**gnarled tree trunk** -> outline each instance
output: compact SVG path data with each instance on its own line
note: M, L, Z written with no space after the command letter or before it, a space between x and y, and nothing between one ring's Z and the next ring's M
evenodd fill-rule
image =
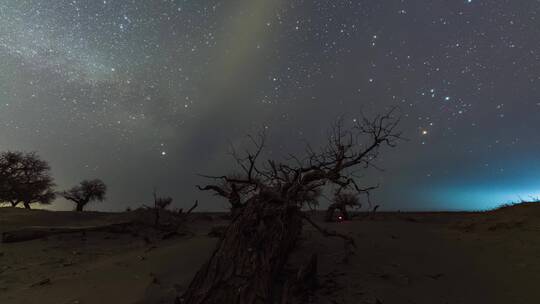
M212 304L216 303L241 304L269 304L274 302L278 286L277 279L297 241L302 229L302 219L306 220L325 235L342 237L349 244L354 245L354 238L318 227L309 217L304 216L299 209L308 201L313 201L326 185L330 184L337 187L336 194L341 194L340 201L353 206L357 200L354 195L345 195L342 190L352 190L356 193L369 194L375 187L361 188L355 181L352 168L360 166L369 167L379 155L379 149L383 146L393 147L400 138L401 133L395 130L399 120L392 115L393 110L370 119L363 117L350 128L344 128L341 119L332 127L327 146L316 152L308 145L306 157L290 156L288 161L278 162L267 158L263 165L258 161L265 144L265 133L261 132L258 137L248 136L255 149L240 156L233 148L231 154L240 168L240 175L206 176L218 182L214 185L196 186L203 191L212 191L228 200L233 208L233 219L224 236L207 264L200 269L183 296L184 303L193 304ZM331 215L336 208L341 209L344 217L349 217L344 204L342 209L337 206L330 210ZM240 209L234 208L240 204Z
M216 303L241 304L265 304L272 303L278 287L276 281L284 266L290 253L293 249L302 230L302 219L300 211L297 207L288 207L282 202L278 203L270 199L266 199L256 196L247 202L243 209L232 221L210 259L198 272L183 296L183 303L194 304L212 304Z

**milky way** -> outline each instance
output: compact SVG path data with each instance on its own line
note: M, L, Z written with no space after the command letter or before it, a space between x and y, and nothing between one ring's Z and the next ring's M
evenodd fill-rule
M540 134L536 131L540 116L540 52L538 2L464 0L460 1L276 1L252 0L220 1L152 1L122 0L88 1L0 0L0 150L36 151L50 162L60 190L86 178L100 177L109 185L110 194L102 209L119 210L149 202L153 187L175 198L176 207L184 207L199 198L207 210L223 208L225 203L195 190L194 185L203 182L197 173L222 173L233 168L227 153L228 143L240 144L244 135L266 127L270 138L269 153L275 158L287 151L298 152L307 140L315 146L323 141L328 125L341 115L353 121L360 112L375 113L398 105L403 116L402 128L407 139L396 149L385 151L379 164L385 172L367 172L362 181L382 184L373 198L386 209L483 209L523 197L540 195ZM56 208L68 208L60 201Z

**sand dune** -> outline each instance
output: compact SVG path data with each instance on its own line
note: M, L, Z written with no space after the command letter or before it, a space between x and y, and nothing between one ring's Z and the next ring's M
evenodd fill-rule
M362 215L348 222L330 224L331 228L354 236L358 246L356 253L344 262L345 252L342 240L326 238L307 225L299 247L290 259L290 268L300 264L314 252L319 253L319 276L321 287L313 299L314 303L536 303L540 297L540 290L535 285L540 279L540 205L522 205L485 213L380 213L370 217ZM183 229L193 232L163 240L152 230L143 230L134 235L99 232L64 234L30 241L0 245L0 303L38 303L43 304L82 303L173 303L173 299L184 290L199 267L210 255L218 239L206 236L212 227L227 224L219 215L203 215L193 214ZM0 232L31 226L85 226L118 223L139 215L132 213L86 213L35 211L0 207Z

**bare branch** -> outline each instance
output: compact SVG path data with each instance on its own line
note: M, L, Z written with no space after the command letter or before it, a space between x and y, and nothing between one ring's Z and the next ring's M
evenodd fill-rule
M279 195L283 201L301 206L306 202L305 197L307 193L311 193L317 189L329 184L337 186L339 192L345 189L355 190L359 194L365 195L371 207L369 193L379 186L360 186L357 181L356 171L361 169L374 168L380 170L379 166L375 163L382 147L393 147L401 137L401 133L396 130L400 119L394 116L396 109L392 108L386 113L370 119L363 115L349 127L345 125L345 120L341 117L333 124L328 132L326 144L317 151L308 144L305 148L305 154L303 158L289 153L283 162L270 159L263 161L263 166L259 166L259 159L263 153L266 142L266 135L264 131L260 132L257 136L247 136L247 140L254 150L246 150L244 155L240 155L231 146L231 154L242 172L238 175L202 176L207 178L221 181L221 184L197 187L201 190L210 190L223 197L227 198L232 205L236 207L240 206L251 198L263 192L273 192Z
M198 204L198 200L196 200L194 204L186 213L186 214L190 214L196 207L197 209Z

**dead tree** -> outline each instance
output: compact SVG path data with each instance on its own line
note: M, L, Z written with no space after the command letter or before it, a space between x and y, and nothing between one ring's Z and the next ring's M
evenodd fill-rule
M258 137L248 137L256 149L241 156L233 150L232 154L241 170L241 175L206 176L218 182L198 189L212 191L228 200L234 212L231 223L208 262L200 269L182 297L183 303L196 304L224 303L243 304L272 303L278 296L277 291L280 287L277 282L290 253L294 248L302 230L303 218L327 236L340 236L353 244L353 238L321 228L305 214L301 210L309 201L313 201L313 196L326 186L332 186L342 190L355 191L360 194L368 194L374 187L361 187L355 179L355 169L372 167L382 147L394 147L402 135L397 130L399 119L394 116L394 109L387 113L370 119L363 117L347 128L342 119L332 127L326 145L317 151L308 146L305 157L290 155L285 161L281 162L269 159L264 162L260 160L265 144L265 134L261 133Z
M158 209L163 209L161 210L167 209L168 206L172 204L173 199L170 197L155 197L155 208Z
M153 192L154 204L153 208L155 215L154 224L156 227L159 226L160 216L160 212L161 210L165 210L171 203L172 205L173 198L169 197L158 197L157 195L157 191L155 188Z

